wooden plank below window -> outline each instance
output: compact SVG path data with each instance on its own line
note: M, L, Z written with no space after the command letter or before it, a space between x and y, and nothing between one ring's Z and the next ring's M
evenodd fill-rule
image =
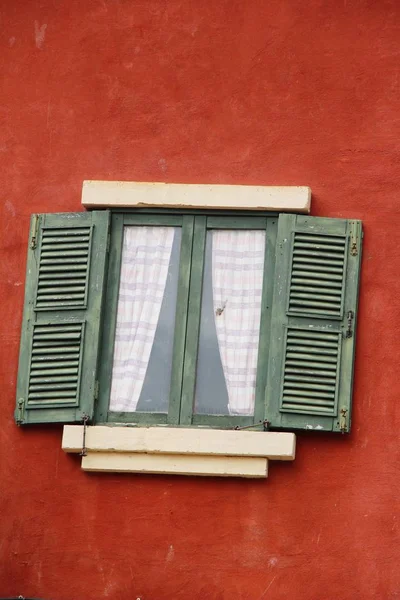
M268 470L268 460L264 458L246 457L236 457L216 456L152 454L130 453L114 453L92 452L82 458L82 469L86 471L107 472L144 473L214 476L227 477L266 478Z
M274 460L294 460L295 454L295 434L286 432L262 432L172 427L143 427L103 426L99 425L87 427L85 446L90 452L117 453L179 454L184 455L204 455L246 457L262 457ZM65 452L79 453L82 449L83 439L83 426L73 426L65 425L64 430L62 447Z

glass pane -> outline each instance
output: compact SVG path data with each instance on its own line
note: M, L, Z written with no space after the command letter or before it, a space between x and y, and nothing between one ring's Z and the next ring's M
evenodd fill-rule
M179 266L181 235L181 229L172 227L130 226L124 228L124 236L118 304L110 403L110 411L168 412L168 405L170 388Z
M197 370L195 401L195 413L200 414L241 415L252 415L254 411L257 359L258 353L265 246L265 231L227 230L212 230L207 233Z

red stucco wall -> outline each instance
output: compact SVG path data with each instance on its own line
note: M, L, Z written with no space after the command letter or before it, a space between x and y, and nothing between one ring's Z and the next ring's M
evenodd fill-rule
M0 596L22 594L53 600L140 599L352 600L400 598L399 500L400 474L400 381L399 377L400 267L400 3L396 0L250 0L241 3L236 0L4 0L0 4L0 120L0 235L1 367L0 474ZM78 458L64 455L60 448L61 428L20 430L13 424L13 414L29 213L79 210L82 179L310 185L313 191L313 215L360 218L366 223L356 368L354 426L351 436L299 435L297 459L291 464L272 463L266 482L147 476L87 475L80 470Z

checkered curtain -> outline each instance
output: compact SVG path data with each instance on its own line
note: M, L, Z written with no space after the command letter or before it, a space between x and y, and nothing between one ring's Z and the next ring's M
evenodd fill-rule
M213 230L212 235L212 273L215 322L221 359L228 392L229 404L230 415L253 415L254 409L256 378L259 338L265 245L265 232L256 230Z
M174 227L129 226L125 227L118 303L110 404L110 411L135 411L140 397L154 339L165 289L174 235Z

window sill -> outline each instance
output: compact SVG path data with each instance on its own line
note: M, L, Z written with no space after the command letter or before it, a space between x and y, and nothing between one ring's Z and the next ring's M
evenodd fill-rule
M267 478L269 460L295 460L295 435L291 433L259 432L225 430L148 427L135 428L112 426L92 426L87 428L85 444L87 455L82 457L82 469L86 471L149 473L258 478ZM83 439L83 426L68 426L64 427L62 447L65 452L78 453L82 451Z

